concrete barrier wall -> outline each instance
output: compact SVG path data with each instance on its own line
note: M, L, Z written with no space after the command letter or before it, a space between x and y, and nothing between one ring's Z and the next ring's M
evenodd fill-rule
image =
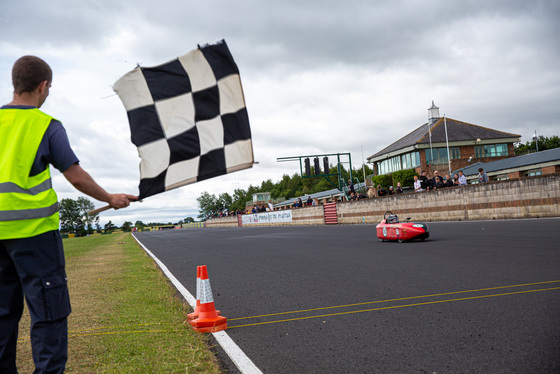
M184 223L180 226L183 228L204 228L205 226L205 222L192 222L190 223Z
M560 174L550 175L449 188L433 191L389 196L373 199L337 204L337 210L339 223L376 223L380 222L385 211L389 210L399 215L402 220L408 217L418 221L443 221L526 218L551 217L560 217Z
M540 176L449 188L429 192L411 193L337 204L338 222L342 224L379 223L382 219L385 212L389 210L399 215L401 220L411 217L414 221L447 221L555 217L560 217L560 174ZM292 210L293 221L266 225L313 225L324 224L324 214L322 206L302 208ZM237 217L225 217L206 221L207 227L218 226L237 226Z
M227 216L229 217L225 217L210 219L206 221L206 227L238 227L238 220L237 216Z

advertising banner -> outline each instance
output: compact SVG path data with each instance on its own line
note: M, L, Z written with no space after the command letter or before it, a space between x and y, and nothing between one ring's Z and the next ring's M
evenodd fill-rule
M257 224L269 223L273 223L292 222L292 210L285 210L283 211L278 211L262 213L248 214L242 216L242 225Z

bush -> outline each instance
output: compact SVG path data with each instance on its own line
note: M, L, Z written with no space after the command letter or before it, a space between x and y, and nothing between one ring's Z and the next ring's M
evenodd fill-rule
M418 176L418 174L413 170L415 169L411 169L407 170L403 170L392 173L393 184L395 187L397 183L400 182L402 187L409 186L413 186L414 182L414 175Z
M376 176L372 176L372 183L375 189L379 185L380 185L387 190L392 184L392 179L391 175L380 175Z

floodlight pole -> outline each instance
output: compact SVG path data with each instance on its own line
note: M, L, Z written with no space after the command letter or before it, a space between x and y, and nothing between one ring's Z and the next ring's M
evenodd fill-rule
M299 161L300 167L300 175L304 178L319 177L323 177L337 189L342 192L343 190L343 185L341 165L342 163L341 156L347 156L349 165L349 172L350 180L352 180L352 172L351 153L335 153L333 154L305 155L300 156L284 157L277 158L277 162L295 161ZM302 160L307 158L322 157L327 157L330 156L337 156L337 173L335 174L326 173L313 175L305 175L303 169ZM338 186L336 185L328 178L330 176L337 176L338 180Z
M362 156L362 162L363 166L362 167L363 171L363 175L364 187L365 189L366 182L365 165L363 149L363 146L361 146Z

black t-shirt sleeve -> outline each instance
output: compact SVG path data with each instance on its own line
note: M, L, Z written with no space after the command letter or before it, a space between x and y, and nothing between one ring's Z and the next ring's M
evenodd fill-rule
M45 170L48 164L52 164L57 169L61 172L65 171L72 165L79 162L77 157L71 147L65 130L60 121L52 120L44 135L39 147L35 160L32 166L30 176L36 175Z

